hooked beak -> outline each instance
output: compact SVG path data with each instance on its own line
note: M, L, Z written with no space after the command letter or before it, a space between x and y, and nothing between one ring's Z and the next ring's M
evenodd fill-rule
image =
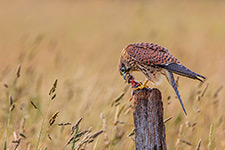
M125 73L123 76L124 80L126 80L126 77L128 73Z
M124 80L128 82L129 84L130 82L130 80L134 77L129 73L128 72L123 75Z

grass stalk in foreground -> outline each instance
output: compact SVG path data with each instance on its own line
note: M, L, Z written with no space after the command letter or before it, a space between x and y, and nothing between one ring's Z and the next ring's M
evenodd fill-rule
M38 108L38 110L41 114L43 118L40 132L39 133L38 140L36 146L36 148L34 149L38 150L38 149L40 142L42 134L44 129L45 118L44 114L43 116L41 112ZM50 102L48 102L47 108L46 112L47 111L49 106ZM48 112L44 113L47 114L47 113Z
M214 130L213 132L214 129L214 126L211 124L210 128L209 137L208 150L212 150L213 148L212 144L213 145L214 134L213 136L214 132L213 134Z
M13 105L13 100L12 96L9 96L9 93L10 92L6 92L7 97L8 95L9 97L9 101L10 101L9 105L8 118L7 126L6 130L6 134L5 136L3 149L6 150L7 148L7 143L9 135L9 128L12 116L12 112L15 107L14 103ZM17 81L20 76L21 69L21 65L18 65L15 78L14 79L12 85L12 92L14 95L16 91L16 87Z
M78 129L79 127L76 128L73 138L74 136L72 143L72 145L71 150L74 150L75 146L76 139L78 131Z
M49 95L49 99L46 110L45 115L46 115L48 114L49 106L52 100L54 100L56 96L56 93L55 93L57 85L58 79L56 79L51 89L50 90ZM46 118L46 116L42 115L43 117L41 128L40 132L39 133L38 140L36 146L36 148L34 149L38 150L39 145L41 140L42 134L43 136L44 125ZM40 110L38 109L41 114L42 114Z
M7 148L7 143L9 135L9 128L11 120L12 114L12 110L13 106L11 103L10 106L8 115L8 119L6 131L6 134L4 142L4 150L8 149ZM11 97L10 98L11 100Z

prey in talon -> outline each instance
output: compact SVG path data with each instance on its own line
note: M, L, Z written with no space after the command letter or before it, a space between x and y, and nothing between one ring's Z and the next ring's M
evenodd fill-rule
M162 80L162 77L165 76L168 81L173 88L176 94L184 112L186 116L187 114L180 96L176 83L175 84L173 73L203 82L205 78L205 77L199 74L194 72L187 68L178 61L174 56L169 53L169 50L163 47L153 43L133 43L135 44L130 44L123 49L120 57L118 66L120 74L131 84L132 87L135 87L135 90L140 89L146 88L147 86L147 82L149 81L156 85L160 84ZM143 84L139 82L134 81L134 77L130 74L134 71L139 71L143 73L146 77L146 79Z
M133 99L134 91L135 90L140 89L138 88L140 87L142 83L141 82L137 82L135 81L133 76L129 73L127 73L123 75L124 80L129 84L131 84L131 86L134 90L132 90L131 97L129 101L131 101Z
M140 87L142 83L141 82L137 82L135 81L133 76L129 73L127 73L123 75L125 77L123 77L125 81L129 84L131 84L131 87L135 89L134 90L139 88Z

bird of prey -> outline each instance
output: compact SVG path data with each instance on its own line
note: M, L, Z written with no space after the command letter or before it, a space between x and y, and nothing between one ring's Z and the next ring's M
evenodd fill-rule
M130 44L123 49L119 60L119 64L118 65L120 74L124 77L125 81L127 75L131 76L132 71L140 71L145 75L147 79L143 84L139 82L138 86L135 90L144 88L148 87L146 85L148 81L150 81L154 84L157 85L161 83L163 74L167 79L173 88L178 98L184 112L186 116L187 114L185 109L175 82L174 79L173 73L184 76L189 78L196 79L202 82L205 77L190 70L184 66L173 56L169 53L169 50L163 47L153 43L145 43L141 42L143 43L138 43Z

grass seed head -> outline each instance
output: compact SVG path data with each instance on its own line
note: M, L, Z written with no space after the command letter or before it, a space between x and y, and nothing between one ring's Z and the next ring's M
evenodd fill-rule
M50 95L54 94L57 86L58 79L57 78L53 84L52 88L50 90L49 95Z
M196 148L196 150L200 150L202 139L200 139Z
M30 102L35 109L37 109L37 107L31 100Z
M57 112L53 114L49 121L49 125L52 126L54 123L59 113L59 111L57 111Z
M10 107L13 103L13 99L12 96L9 97L10 101Z
M50 135L50 133L48 133L48 137L52 142L52 139Z
M9 87L8 84L4 84L4 87L7 88Z
M82 116L76 123L73 127L72 125L71 132L70 136L71 135L72 135L76 129L76 127L77 129L79 125L83 118Z
M18 65L16 73L17 78L21 77L20 76L21 69L21 65Z

